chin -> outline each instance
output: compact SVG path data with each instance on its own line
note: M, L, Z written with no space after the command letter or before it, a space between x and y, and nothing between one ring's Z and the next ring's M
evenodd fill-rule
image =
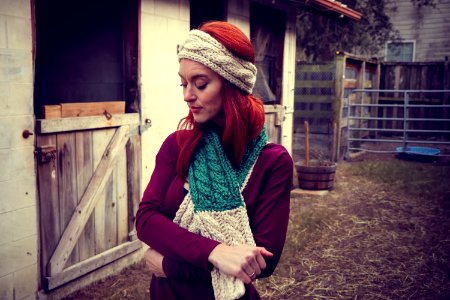
M203 118L195 118L194 116L194 121L197 123L201 124L206 123L210 120L209 119Z

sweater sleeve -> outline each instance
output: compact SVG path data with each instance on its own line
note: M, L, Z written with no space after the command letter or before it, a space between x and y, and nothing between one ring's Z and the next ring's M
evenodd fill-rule
M163 257L163 270L167 277L171 279L180 280L178 279L185 280L204 281L211 282L211 271L213 267L211 263L209 270L200 269L190 264L177 261L167 257Z
M190 232L174 223L164 212L165 201L167 201L165 196L171 184L176 177L176 165L179 149L176 142L175 133L173 133L165 140L156 157L156 164L150 180L144 192L136 217L136 227L138 238L164 256L179 262L188 263L198 268L205 270L210 270L210 264L208 260L210 252L220 243Z
M277 157L275 161L271 163L272 167L264 176L258 198L255 204L250 222L256 245L264 247L269 251L273 253L273 257L266 259L267 266L258 277L260 278L270 276L273 272L281 256L286 237L288 225L290 209L290 194L292 186L293 172L293 162L291 157L283 147L283 152L271 156Z

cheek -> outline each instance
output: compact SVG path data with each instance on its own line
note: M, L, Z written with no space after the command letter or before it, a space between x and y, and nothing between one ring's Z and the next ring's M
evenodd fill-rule
M222 101L221 97L217 97L214 101L213 107L215 115L216 114L217 114L222 110L223 104L222 106Z

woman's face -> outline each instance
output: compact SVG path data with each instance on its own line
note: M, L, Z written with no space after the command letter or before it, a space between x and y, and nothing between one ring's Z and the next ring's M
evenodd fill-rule
M181 85L183 88L184 99L193 115L195 122L204 123L211 120L221 126L224 126L225 121L223 110L223 103L222 94L223 80L218 74L200 63L187 59L182 59L180 62L179 73L181 80Z

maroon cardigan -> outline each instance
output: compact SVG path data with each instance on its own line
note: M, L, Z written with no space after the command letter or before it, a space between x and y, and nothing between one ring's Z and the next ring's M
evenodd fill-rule
M172 222L186 192L183 187L184 181L177 176L175 171L179 150L174 132L166 138L156 157L156 165L148 185L145 191L136 216L136 228L139 239L164 256L163 268L167 278L152 277L150 292L151 299L214 299L210 273L212 266L208 261L209 254L217 246L219 242L192 233ZM265 248L275 255L271 258L266 258L267 267L258 278L270 276L273 272L280 258L285 241L289 217L290 205L290 191L292 186L293 168L293 161L289 154L283 146L270 143L263 148L253 170L243 194L249 218L251 228L256 244ZM246 293L242 299L259 299L259 295L253 285L249 284L246 288Z

